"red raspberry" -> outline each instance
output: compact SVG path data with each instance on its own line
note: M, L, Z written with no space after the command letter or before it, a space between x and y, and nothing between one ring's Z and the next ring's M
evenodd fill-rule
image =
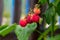
M19 21L19 25L22 25L20 26L25 27L27 24L27 20L26 19L22 19Z
M40 14L41 12L42 11L38 8L34 8L34 10L33 10L35 14Z
M32 23L32 19L31 21L32 17L32 14L28 14L27 18L27 22L30 23Z
M32 17L32 21L34 22L38 22L40 17L38 15L34 14Z

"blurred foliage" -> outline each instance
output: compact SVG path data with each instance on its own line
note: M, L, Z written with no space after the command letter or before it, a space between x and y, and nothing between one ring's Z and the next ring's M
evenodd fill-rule
M56 11L60 17L60 10L59 12L60 8L60 2L59 2L56 8Z
M60 40L60 34L58 35L57 35L53 37L47 38L47 40Z
M40 3L43 4L47 2L47 0L39 0L38 3L42 2Z
M51 33L52 26L50 25L48 29L44 32L42 33L38 39L39 40L40 40L46 36L50 31ZM55 25L54 30L54 31L57 30L60 25Z
M46 4L47 2L47 5L48 3L47 8L43 15L44 15L45 20L46 18L46 23L51 25L49 27L47 30L44 30L46 31L42 33L38 39L38 40L42 40L42 38L46 37L49 32L51 32L51 37L53 37L53 33L58 26L59 28L60 24L59 26L54 25L59 21L55 20L57 19L57 15L60 16L60 10L59 12L60 8L60 0L39 0L38 4L39 3L42 3L39 5ZM58 40L57 37L56 40ZM51 38L50 40L52 40ZM58 36L58 38L59 38L59 37ZM48 40L49 40L49 39L48 38Z
M49 24L52 22L52 18L55 13L55 8L53 7L49 8L48 8L45 13L46 22Z
M57 7L57 6L60 1L60 0L54 0L54 2L52 2L53 5Z

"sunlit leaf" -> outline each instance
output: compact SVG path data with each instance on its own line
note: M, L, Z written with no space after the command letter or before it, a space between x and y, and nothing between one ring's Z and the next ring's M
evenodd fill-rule
M8 26L9 25L3 25L1 26L0 27L0 31Z
M5 27L6 28L1 29L0 34L1 36L5 36L11 32L11 31L15 29L16 25L17 24L13 24L13 25Z

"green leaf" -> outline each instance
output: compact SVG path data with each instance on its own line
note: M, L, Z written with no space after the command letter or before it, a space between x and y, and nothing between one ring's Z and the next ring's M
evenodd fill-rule
M31 23L33 24L27 24L27 26L26 27L22 27L18 25L15 30L15 32L17 36L18 40L28 40L32 32L36 29L37 25L36 23Z
M47 0L39 0L38 4L39 3L41 2L41 4L43 4L47 2Z
M16 25L17 24L13 24L13 25L5 27L5 28L0 31L0 35L4 37L5 36L11 32L11 31L15 29Z
M59 16L60 16L60 1L56 8L56 11Z
M8 26L9 25L3 25L1 26L0 27L0 31Z
M52 7L48 9L47 9L45 13L46 22L49 24L52 22L52 17L55 13L55 9L56 8Z
M54 0L54 2L52 4L55 6L57 6L60 1L60 0Z

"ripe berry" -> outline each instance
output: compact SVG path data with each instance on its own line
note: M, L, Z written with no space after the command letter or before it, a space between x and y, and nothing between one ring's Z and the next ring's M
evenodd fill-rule
M25 27L27 24L27 20L26 19L22 19L19 21L19 25L22 25L20 26Z
M34 14L32 17L32 21L34 22L38 22L40 17L38 15Z
M34 10L33 10L35 14L40 14L41 12L39 8L34 8Z
M32 19L31 21L32 17L32 14L28 14L27 18L27 22L30 23L32 23Z

